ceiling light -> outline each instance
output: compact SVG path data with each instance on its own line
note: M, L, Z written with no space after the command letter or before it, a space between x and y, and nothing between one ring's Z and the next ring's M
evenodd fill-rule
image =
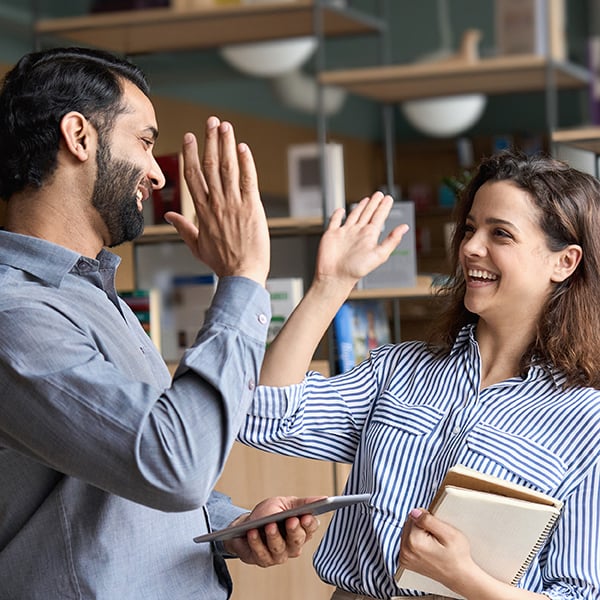
M297 69L313 54L317 45L317 39L312 36L271 41L231 45L220 48L221 56L232 66L243 73L251 76L271 78L276 77Z
M297 69L272 79L272 86L277 96L284 105L297 111L309 114L316 114L318 109L318 85L315 77ZM347 94L345 90L334 86L323 86L321 99L322 103L321 108L324 114L328 116L337 113L344 103Z
M415 128L425 134L434 137L453 137L467 130L477 122L483 113L487 100L486 96L481 94L467 94L465 95L448 96L406 101L401 104L402 113Z

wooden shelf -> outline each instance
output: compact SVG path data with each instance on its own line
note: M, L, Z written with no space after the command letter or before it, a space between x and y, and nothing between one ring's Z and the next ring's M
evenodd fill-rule
M135 54L156 52L204 49L229 44L252 42L300 36L313 35L314 29L313 16L315 8L315 0L297 0L293 2L278 2L248 5L211 5L183 10L172 7L95 14L78 17L39 20L34 27L38 36L52 36L75 43L102 48L123 54ZM324 32L326 36L336 36L375 33L384 27L376 18L348 9L339 9L331 6L323 8Z
M457 94L478 93L493 95L544 90L548 82L548 76L551 68L558 88L579 88L587 86L590 78L587 70L571 63L556 63L537 55L513 55L483 59L470 62L462 61L443 63L415 63L407 65L394 65L323 72L320 77L321 83L338 86L358 95L384 102L396 102L413 99Z
M429 297L434 294L433 277L426 275L418 275L416 286L412 287L383 288L371 289L356 289L351 292L349 299L353 300L376 299L390 299L399 298L422 297Z
M600 154L600 126L589 126L585 127L553 131L552 136L552 143L566 143L572 146Z
M319 235L323 233L324 229L323 219L320 217L306 217L302 218L292 217L283 217L279 218L269 218L268 221L269 230L272 236L300 235Z
M268 219L268 225L271 236L302 235L320 235L323 231L323 219L319 217L296 218L288 217ZM143 235L134 242L137 244L147 244L165 242L182 241L174 228L167 224L145 226Z

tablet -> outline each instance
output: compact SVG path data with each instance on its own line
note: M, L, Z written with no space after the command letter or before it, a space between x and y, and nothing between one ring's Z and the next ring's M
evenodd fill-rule
M358 494L352 495L332 496L294 508L255 519L246 521L240 524L202 535L194 538L194 542L198 543L214 541L219 541L231 539L237 537L242 537L251 529L261 528L269 523L276 522L281 527L287 518L295 516L300 516L308 514L312 515L316 515L335 510L358 503L367 502L370 498L371 494Z

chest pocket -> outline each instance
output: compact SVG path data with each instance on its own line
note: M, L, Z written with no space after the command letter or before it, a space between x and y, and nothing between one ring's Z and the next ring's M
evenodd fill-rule
M438 424L443 417L443 412L433 407L425 405L414 405L405 403L400 400L388 392L384 392L375 406L371 418L371 423L390 427L401 431L405 433L416 435L425 435L430 433Z
M500 464L508 473L512 473L543 491L549 493L556 489L564 479L567 469L560 457L536 441L501 430L485 423L481 423L472 430L467 439L467 445L469 452L478 454L492 462Z

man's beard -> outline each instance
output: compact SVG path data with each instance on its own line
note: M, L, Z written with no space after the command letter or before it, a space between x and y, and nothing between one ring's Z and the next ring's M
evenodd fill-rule
M92 204L97 211L107 227L109 236L108 247L114 247L124 242L133 240L140 236L143 231L144 224L142 212L138 210L136 193L144 172L125 160L117 160L112 158L110 150L103 140L99 139L97 154L97 174L92 199Z

